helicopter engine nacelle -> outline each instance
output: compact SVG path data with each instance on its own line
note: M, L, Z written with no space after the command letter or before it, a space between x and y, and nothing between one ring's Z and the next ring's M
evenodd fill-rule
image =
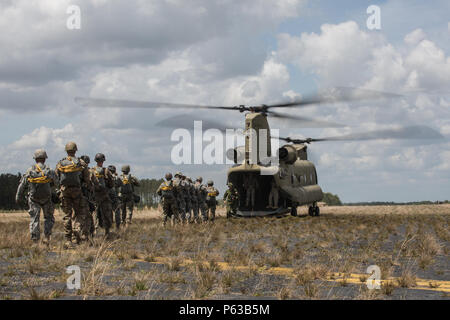
M228 149L226 153L227 158L237 164L239 164L243 162L245 157L245 147L243 146L239 146L233 149Z
M286 145L278 149L278 154L279 160L285 162L285 163L290 164L294 163L297 159L297 152L296 148L292 145Z

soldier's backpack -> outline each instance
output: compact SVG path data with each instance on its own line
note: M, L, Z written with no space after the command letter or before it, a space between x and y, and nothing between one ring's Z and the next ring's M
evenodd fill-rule
M164 182L163 182L160 188L160 196L165 199L173 199L174 197L174 186L173 181L168 182L166 181Z
M67 187L81 187L81 172L84 170L79 159L75 157L68 156L60 161L59 164L58 170L60 173L60 185Z
M96 191L103 191L106 189L105 174L105 168L96 166L96 167L93 168L94 174L94 175L96 178L96 182L97 182L95 187Z
M122 194L129 194L133 193L134 189L132 183L132 178L130 174L122 174L121 177L122 185L120 189Z
M33 200L47 200L51 198L51 192L50 183L52 180L49 176L50 172L50 168L43 164L35 164L28 172L28 181L30 184L30 194Z

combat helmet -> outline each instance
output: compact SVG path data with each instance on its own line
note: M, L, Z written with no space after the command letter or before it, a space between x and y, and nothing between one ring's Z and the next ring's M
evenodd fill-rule
M101 153L97 153L95 156L94 160L97 162L104 162L105 160L105 155Z
M165 175L165 179L169 181L170 180L172 180L172 174L170 173L166 173Z
M233 183L232 182L228 182L228 184L227 184L229 188L232 188L233 187Z
M212 180L208 180L207 183L208 186L213 186L213 184L214 184Z
M76 143L71 141L72 142L68 142L65 146L65 151L68 152L72 151L75 152L78 150L77 147Z
M196 181L199 181L201 183L203 180L201 176L199 177L197 177Z
M87 164L91 163L90 162L90 157L87 155L83 155L79 158L82 160Z
M38 149L34 152L33 159L47 159L48 157L46 151L42 149Z
M179 171L175 173L175 177L180 177L180 178L184 175Z
M116 167L113 165L109 165L108 168L109 171L114 174L116 173Z
M122 172L126 174L128 174L130 171L130 166L128 165L123 165L121 169Z

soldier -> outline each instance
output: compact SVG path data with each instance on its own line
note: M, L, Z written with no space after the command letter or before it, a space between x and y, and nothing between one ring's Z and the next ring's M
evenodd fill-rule
M95 228L94 217L96 208L95 204L95 200L94 198L95 196L93 190L88 188L86 183L84 181L82 184L82 192L88 203L89 214L90 224L91 225L90 230L91 237L93 237L95 232ZM84 161L89 171L90 175L90 181L92 181L92 177L91 172L89 167L90 161L90 157L87 155L83 155L79 158Z
M112 225L112 202L109 195L110 190L113 186L113 177L111 173L108 169L103 167L103 164L105 160L105 155L101 153L97 153L94 160L98 164L91 169L94 186L94 191L96 206L95 216L94 214L95 230L97 231L98 227L102 227L105 231L105 237L109 237L110 233L110 229Z
M201 212L202 216L203 222L207 222L207 207L206 203L207 193L206 187L202 184L202 177L198 177L194 186L197 192L197 198L199 211ZM199 221L199 216L197 221L198 223Z
M113 186L110 190L109 194L112 202L113 217L115 221L116 226L116 230L120 228L121 218L121 205L120 200L118 196L118 193L122 184L122 183L117 174L116 168L114 165L110 165L109 164L108 169L111 173L113 177Z
M177 202L178 214L177 218L180 218L184 223L186 216L186 195L185 197L186 191L187 193L186 187L182 179L182 175L183 176L181 172L176 172L174 182L173 180L174 187L176 191L176 198Z
M255 176L251 174L250 174L244 178L244 187L246 190L246 207L252 210L253 211L254 210L256 189L258 188L258 182Z
M233 185L230 181L228 184L228 191L227 189L224 195L224 201L226 206L226 210L227 218L232 217L230 216L236 215L238 206L239 206L239 194L237 190Z
M58 162L55 170L58 175L61 193L61 206L64 213L63 221L66 241L63 247L68 248L72 245L72 234L77 244L78 243L89 240L91 224L87 199L83 196L81 187L84 182L88 189L92 191L92 183L90 179L90 173L85 162L75 156L77 149L77 145L73 142L68 142L65 147L67 156Z
M165 226L169 217L173 226L178 218L178 213L176 188L174 186L174 182L172 179L172 173L166 173L165 177L166 181L162 182L157 190L157 194L161 197L162 206L163 210L163 226Z
M133 212L134 204L134 187L139 186L139 182L135 177L130 174L130 165L122 165L122 173L120 177L121 182L120 193L119 195L121 203L122 214L122 218L121 223L125 225L127 224L131 224ZM127 207L128 209L128 217L127 214Z
M271 189L269 195L269 202L268 207L271 208L275 209L278 208L278 200L279 196L278 187L274 179L271 182Z
M216 196L219 196L219 191L212 185L214 184L212 180L209 180L207 184L208 184L207 191L207 196L206 200L208 208L207 215L212 222L215 220L215 214L217 203Z
M198 202L198 198L197 191L195 187L191 178L190 177L186 177L186 181L188 182L189 186L191 205L192 216L190 212L187 218L189 223L192 223L198 220L198 209L199 211Z
M181 175L182 185L184 189L184 193L185 211L185 217L181 216L183 223L185 223L190 220L190 214L192 207L192 203L190 187L189 183L186 179L186 176L183 174Z
M51 184L58 184L58 179L54 171L49 168L44 162L48 158L45 150L39 149L34 152L34 158L36 164L29 168L25 174L22 177L16 193L16 202L18 203L23 196L25 188L28 187L28 194L27 198L29 207L28 211L31 218L29 229L30 229L31 239L34 242L38 242L40 238L40 212L42 208L45 221L44 222L44 238L43 243L48 245L50 240L54 223L54 206L52 202L52 197Z

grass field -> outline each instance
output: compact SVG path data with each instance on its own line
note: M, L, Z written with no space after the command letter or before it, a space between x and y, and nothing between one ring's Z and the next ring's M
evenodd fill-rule
M33 245L29 239L27 212L0 213L0 299L266 299L450 299L449 245L450 241L450 205L442 205L358 207L322 207L320 217L308 217L305 208L300 208L298 217L238 219L224 219L224 209L219 209L219 217L214 224L191 225L162 228L159 211L140 211L135 213L131 227L116 233L115 240L103 241L99 235L93 248L84 243L72 250L63 250L62 214L57 212L52 242L49 248L42 244ZM66 289L66 266L79 265L82 272L81 290ZM366 272L369 265L377 265L381 271L381 289L369 290L365 283L369 276Z

